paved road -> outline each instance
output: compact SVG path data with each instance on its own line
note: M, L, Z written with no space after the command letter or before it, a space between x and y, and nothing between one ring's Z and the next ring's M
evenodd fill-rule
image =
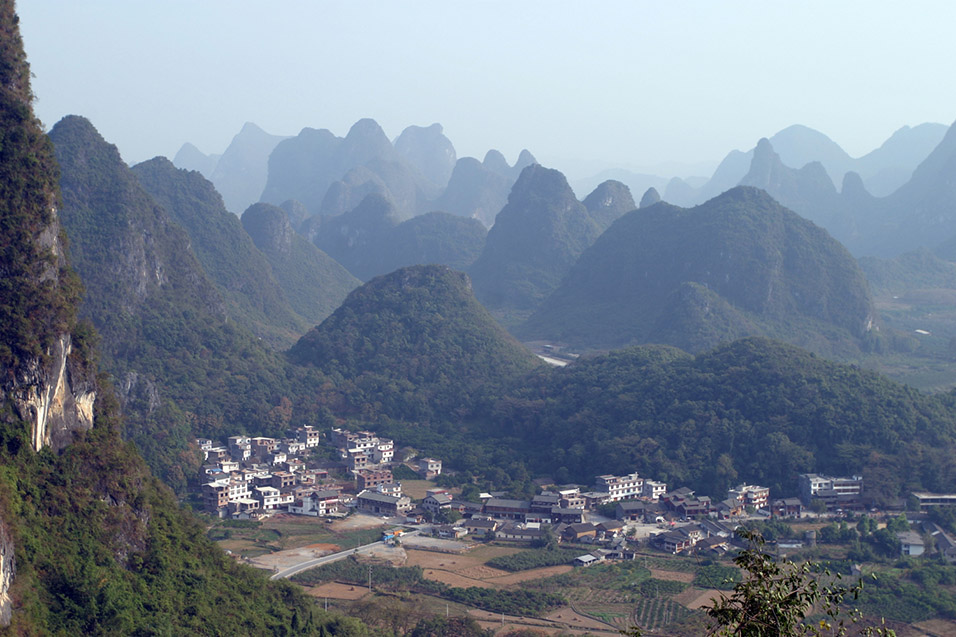
M269 578L272 580L287 578L298 573L311 568L340 560L357 553L365 553L370 551L374 547L384 545L384 541L380 540L369 544L331 554L325 556L304 561L276 572ZM403 536L410 536L418 533L417 529L416 531L406 532Z

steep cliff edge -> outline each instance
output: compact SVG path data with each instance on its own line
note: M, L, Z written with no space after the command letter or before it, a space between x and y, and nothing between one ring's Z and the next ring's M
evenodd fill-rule
M0 128L2 135L0 146L0 266L0 376L5 402L13 409L5 409L2 418L5 425L20 419L30 426L28 437L35 451L49 445L58 450L71 441L73 433L92 427L92 406L95 395L93 378L73 354L71 331L74 321L73 303L78 297L78 279L67 269L62 234L55 214L57 173L50 145L32 114L29 72L11 3L4 2L0 16Z
M118 405L104 377L97 377L93 328L76 320L76 305L80 297L79 280L71 270L56 215L57 170L51 145L32 113L29 75L12 0L0 0L0 626L17 635L242 634L342 634L329 624L334 621L289 584L271 584L251 569L239 565L208 541L202 524L179 508L171 491L151 475L135 448L121 440Z

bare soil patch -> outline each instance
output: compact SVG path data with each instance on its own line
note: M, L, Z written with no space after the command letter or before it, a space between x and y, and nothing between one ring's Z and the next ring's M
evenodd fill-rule
M273 552L249 558L248 562L254 566L268 570L280 570L308 560L313 559L336 552L340 550L338 545L325 543L318 543L304 547Z
M423 572L424 578L443 583L449 586L465 588L471 587L500 588L495 584L477 579L466 577L450 571L435 569L425 569Z
M571 571L574 567L567 565L558 565L556 566L546 567L513 573L509 573L499 577L488 578L486 581L503 586L508 586L531 580L540 579L562 574Z
M469 551L469 555L478 558L483 562L485 562L493 558L507 555L511 555L520 552L522 549L516 547L485 544L480 544L475 546Z
M658 579L665 580L676 581L686 583L692 583L694 579L694 573L672 571L657 569L650 569L653 576Z
M315 550L324 551L328 553L338 552L342 550L340 546L335 544L327 543L314 543L302 548L311 550Z
M305 590L309 595L318 598L325 598L349 600L353 601L360 599L369 593L368 589L361 586L357 586L335 582L329 582L319 586L309 587Z
M714 589L703 589L691 587L680 593L672 598L676 602L690 609L694 610L712 604L713 600L718 599L722 593Z
M344 531L378 527L388 522L378 517L360 513L355 513L341 520L337 520L330 525L332 530L340 532Z
M458 572L485 565L483 559L468 554L458 555L443 554L413 549L406 545L407 566L419 566L425 569L430 568Z
M403 545L410 549L416 549L453 554L460 554L470 549L475 545L459 541L419 535L413 535L402 538Z

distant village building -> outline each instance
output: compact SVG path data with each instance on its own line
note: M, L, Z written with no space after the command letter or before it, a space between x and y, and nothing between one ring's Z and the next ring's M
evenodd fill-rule
M374 489L375 487L393 482L393 475L390 469L363 469L355 471L357 486L358 491Z
M824 502L829 510L837 508L852 509L862 508L863 480L862 476L842 477L833 477L814 474L803 474L799 476L800 496L805 506L809 506L813 500L819 500Z
M928 511L936 507L947 506L956 506L956 494L941 494L926 492L913 492L912 495L918 502L921 511Z
M411 510L412 506L410 499L406 496L399 497L386 495L373 491L363 491L356 496L356 507L360 511L372 514L385 515L390 517L402 515Z
M656 501L667 494L667 485L666 483L649 480L645 480L643 485L642 496L644 498L652 501Z
M746 507L750 507L754 509L761 509L769 506L769 488L753 485L741 484L728 491L727 498L735 500L739 503Z
M643 488L645 480L636 473L632 473L624 476L606 475L601 475L596 478L595 491L607 494L606 502L615 502L626 499L633 499L643 496Z
M296 429L295 436L297 441L304 444L307 449L311 449L320 445L321 441L321 435L320 431L313 427L307 425Z
M289 512L294 514L311 516L316 517L323 517L337 512L339 500L339 492L331 490L321 490L306 494L301 497L296 499L288 507Z
M901 555L906 556L919 556L924 554L925 550L925 545L920 534L914 531L907 531L896 534L901 543Z
M441 474L442 468L442 461L434 458L424 458L419 461L419 474L425 479L431 479Z

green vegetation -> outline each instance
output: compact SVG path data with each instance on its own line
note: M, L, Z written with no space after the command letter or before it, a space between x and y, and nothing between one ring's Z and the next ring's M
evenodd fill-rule
M487 562L488 566L514 572L531 569L566 564L570 564L579 552L575 550L559 549L536 549L521 551L517 553L495 557Z
M277 281L293 309L306 319L309 328L328 317L360 282L336 261L293 231L286 212L277 207L260 203L252 206L242 214L242 226L265 256Z
M236 564L206 539L198 520L180 510L172 493L151 475L134 448L120 439L119 406L105 377L96 378L95 334L88 324L76 324L77 278L69 269L54 216L56 169L51 149L30 109L29 76L12 0L0 0L0 235L0 263L2 286L0 369L0 542L4 544L5 602L12 613L6 633L22 635L200 634L350 635L356 637L368 633L360 622L323 613L302 593L286 583L268 583L259 572ZM96 392L93 429L71 432L52 415L48 425L73 437L58 453L48 447L35 452L30 439L31 424L19 415L15 401L30 393L49 391L57 379L44 352L54 340L72 336L74 348L67 365L71 381L64 390ZM97 250L93 245L79 245L78 252Z
M284 294L265 256L257 248L234 214L228 212L214 186L199 173L177 169L167 158L157 157L132 167L132 173L150 196L162 207L171 220L183 228L189 236L190 246L205 273L215 285L225 304L228 315L250 332L278 346L287 347L313 324L290 308L291 298Z
M671 600L656 598L640 600L635 607L633 613L633 623L644 629L654 631L660 630L676 621L680 621L690 615L692 611Z
M357 277L365 281L401 268L419 264L438 264L461 270L472 264L480 253L485 241L486 230L478 220L441 212L432 212L399 222L401 214L389 199L375 193L365 197L357 207L333 218L326 218L319 227L314 240L315 244L343 265Z
M763 550L763 539L757 534L748 534L752 546L738 554L734 561L746 575L734 586L732 595L723 596L705 610L715 623L708 634L730 637L763 637L831 634L831 628L839 635L846 635L847 623L841 616L844 602L856 599L863 587L862 582L849 586L829 582L829 573L808 562L797 564L789 560L777 561ZM893 631L875 627L865 627L860 634L867 635L896 635ZM820 607L824 616L819 622L806 623L807 614L816 607ZM849 623L854 625L860 618L859 611L851 610L848 615Z
M562 174L535 164L524 169L512 189L506 206L499 212L489 233L482 253L469 271L473 280L477 297L489 308L509 310L531 310L538 306L558 285L579 256L600 234L599 227L591 218L586 208L579 202Z
M525 373L543 364L512 339L473 298L465 276L442 266L414 266L375 279L350 294L343 305L319 327L306 334L289 352L293 361L319 368L323 373L346 382L340 386L356 410L366 418L379 412L411 422L450 418L467 411ZM417 440L394 435L404 442L420 447Z
M717 564L706 565L701 566L696 570L693 582L694 585L702 588L712 588L722 590L732 590L741 580L741 573L739 568L731 566L725 566Z
M825 231L783 207L761 190L739 187L687 211L664 203L630 212L617 220L576 262L559 288L516 333L524 339L551 339L578 347L607 348L647 342L669 344L697 353L743 336L763 335L785 340L821 353L845 357L859 354L869 322L876 315L862 273L851 255Z
M87 120L72 115L58 122L50 132L61 168L63 204L59 214L72 242L74 263L87 289L81 310L101 334L103 367L118 381L127 418L126 437L135 442L153 469L165 482L182 493L201 462L192 440L196 435L218 438L244 431L267 435L282 435L291 422L316 424L328 413L320 405L335 403L324 394L331 389L315 370L291 368L282 356L265 348L257 338L228 318L223 300L191 251L189 237L145 191L112 146L106 143Z
M12 1L4 0L0 19L0 256L3 268L0 278L0 368L4 387L30 373L27 368L35 361L44 363L55 340L62 334L69 333L75 319L75 303L80 293L79 281L54 249L65 249L63 238L59 235L53 210L58 203L57 181L58 173L51 146L31 110L30 74L14 14Z
M672 484L686 485L702 494L722 497L731 484L744 480L766 485L775 493L796 493L796 475L812 471L836 474L863 474L869 495L877 502L892 499L917 486L940 493L956 488L949 468L956 438L956 423L950 395L926 396L870 372L823 360L798 348L764 339L746 339L693 358L672 349L649 347L626 350L584 360L566 368L538 374L495 404L484 432L523 450L530 471L548 472L558 480L586 481L598 473L638 472Z

